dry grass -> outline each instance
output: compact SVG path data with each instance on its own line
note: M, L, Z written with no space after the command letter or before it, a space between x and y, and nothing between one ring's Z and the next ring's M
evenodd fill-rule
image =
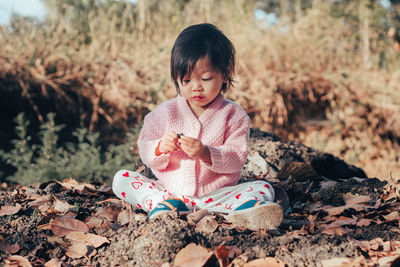
M71 19L65 16L53 16L44 27L29 26L25 21L16 25L17 32L8 32L3 26L0 41L0 86L9 90L18 90L23 98L28 99L39 120L44 116L42 109L37 103L38 95L49 98L59 112L79 112L82 121L92 130L98 129L101 121L106 121L108 126L127 129L133 124L141 121L146 113L160 103L177 94L169 78L169 52L178 33L187 25L208 21L217 25L230 37L236 46L238 57L236 86L226 95L241 104L251 117L254 127L276 132L283 138L294 139L321 150L332 153L366 170L368 175L387 178L391 175L400 178L399 142L400 136L400 70L396 64L399 57L389 40L381 41L377 29L371 29L371 52L368 64L363 63L363 55L357 50L359 30L342 18L333 18L326 14L331 6L323 6L319 9L310 9L297 21L262 29L253 17L253 2L241 1L191 1L184 6L178 2L160 1L160 6L148 6L144 12L129 5L112 7L89 12L87 21L91 40L88 44ZM380 68L383 53L386 59L386 69Z

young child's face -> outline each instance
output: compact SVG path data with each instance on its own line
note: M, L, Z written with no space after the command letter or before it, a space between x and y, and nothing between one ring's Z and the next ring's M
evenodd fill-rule
M183 78L182 82L179 81L180 94L186 99L194 112L199 117L206 108L210 105L219 94L221 90L223 83L228 81L221 75L223 74L219 71L214 69L207 55L197 61L194 66L192 72L190 76L188 74Z

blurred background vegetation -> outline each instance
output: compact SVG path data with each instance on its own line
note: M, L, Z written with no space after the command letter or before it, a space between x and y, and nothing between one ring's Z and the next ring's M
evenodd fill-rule
M201 0L140 0L133 2L103 0L42 0L48 9L46 20L42 21L14 14L9 25L0 26L0 181L15 182L24 184L71 177L87 181L101 180L109 182L116 170L123 167L135 169L137 160L135 139L144 115L162 102L177 95L169 76L169 57L174 40L181 30L191 24L209 22L216 25L226 33L236 46L237 54L236 85L226 96L240 104L252 118L252 127L274 132L284 140L296 140L316 149L333 154L365 170L369 177L400 178L400 47L399 43L400 1L390 0Z

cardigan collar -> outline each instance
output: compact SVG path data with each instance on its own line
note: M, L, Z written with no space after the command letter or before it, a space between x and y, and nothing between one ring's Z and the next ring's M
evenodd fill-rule
M195 122L200 121L198 122L203 123L206 121L215 114L215 113L220 107L224 101L225 99L223 95L219 94L213 101L207 109L201 114L199 118L197 118L187 101L183 96L179 95L178 97L178 101L179 105L182 109L185 114L191 121Z

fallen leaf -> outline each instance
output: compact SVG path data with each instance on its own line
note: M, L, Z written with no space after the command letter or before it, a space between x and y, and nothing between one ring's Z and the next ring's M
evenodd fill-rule
M50 261L46 262L44 266L47 267L61 267L63 263L63 262L56 258L51 259Z
M17 255L11 255L13 256L9 256L5 261L4 267L32 267L32 266L29 261L25 258L21 256Z
M120 213L121 209L114 209L110 207L106 207L106 208L101 207L100 209L99 207L94 215L94 216L101 217L107 219L107 220L112 222L116 221L119 213Z
M17 203L16 204L15 206L1 206L0 211L0 216L8 215L12 215L18 213L21 208L21 205Z
M55 200L53 204L53 210L57 211L58 212L65 213L70 209L74 207L75 206L71 205L67 202L59 199L55 197L54 196Z
M86 244L84 245L92 246L96 248L104 244L105 243L110 243L110 241L105 237L98 235L90 233L76 232L70 232L64 237L72 241L80 242Z
M51 202L52 198L52 196L50 195L45 195L40 197L35 200L28 203L28 206L33 207L42 206L40 205L46 204Z
M383 216L386 220L386 222L399 221L399 213L396 211L395 211L391 212L391 213L387 215L383 215Z
M362 195L356 194L355 195L350 193L345 193L347 194L343 194L344 202L345 200L346 205L358 204L368 202L371 200L370 196L366 195Z
M78 242L74 243L73 243L68 249L66 253L67 256L71 258L80 258L86 255L88 251L88 249L86 245L82 243Z
M265 257L267 258L253 260L245 264L244 263L244 267L285 267L285 264L282 262L277 261L275 258L271 257Z
M93 216L92 216L88 218L87 219L86 223L90 229L97 227L100 227L103 223L104 219L102 218L97 217Z
M191 243L184 248L178 252L174 261L174 265L172 266L187 267L200 267L204 265L206 263L213 253L208 251L207 249L201 246L197 246L196 244L192 243Z
M62 237L66 235L71 232L77 231L78 232L83 232L87 233L89 230L88 226L83 222L79 220L67 217L57 217L51 224L51 230L58 236Z
M342 257L340 258L335 258L324 260L321 261L322 267L339 267L347 263L349 263L354 259L352 258L346 258Z
M200 231L206 233L213 233L218 227L219 226L217 221L215 220L213 216L208 215L201 219L200 222L198 222L195 229L198 231Z
M333 228L329 228L322 231L322 233L329 235L338 235L340 236L348 232L343 228L341 227L331 227Z
M83 191L86 186L88 188L94 190L96 189L94 185L86 183L79 183L75 180L71 178L67 179L66 179L60 184L65 188L71 190L75 189L79 191Z
M223 244L219 246L213 251L215 251L215 255L216 255L220 266L223 267L227 266L229 263L229 249L226 248L224 244Z
M50 214L43 216L37 224L37 228L40 229L52 230L51 229L51 224L52 220L56 218L58 216L55 214Z
M362 219L356 223L357 228L358 227L369 226L373 220L369 219Z
M131 209L127 209L122 211L118 214L118 216L117 221L122 225L124 225L134 220L135 214Z
M188 222L194 225L198 223L201 219L210 214L208 210L206 209L201 209L197 211L189 214L190 215L187 215Z
M14 244L12 245L7 242L3 241L0 241L0 250L4 252L9 252L7 253L13 254L19 251L20 250L20 246L18 244Z

